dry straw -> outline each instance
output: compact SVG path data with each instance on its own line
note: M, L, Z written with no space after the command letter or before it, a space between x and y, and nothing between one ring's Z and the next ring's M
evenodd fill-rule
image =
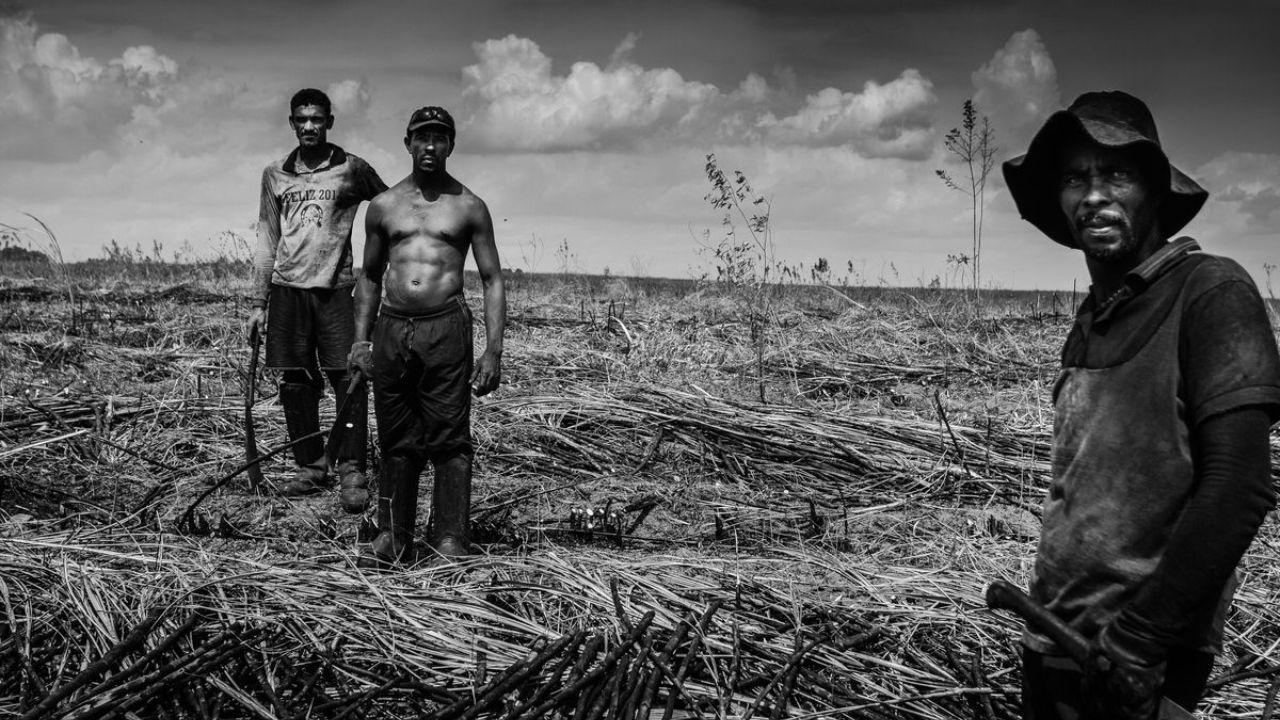
M623 299L549 294L512 309L505 388L476 407L476 527L485 553L466 563L376 574L355 569L358 523L335 513L331 497L292 504L230 480L198 507L222 532L199 538L175 532L185 509L242 461L243 299L193 287L79 289L81 333L66 334L38 286L4 286L0 358L0 677L0 715L19 718L692 717L1013 718L1018 714L1017 621L982 608L981 591L995 577L1026 583L1048 467L1049 389L1066 315L1041 313L1041 299L1015 300L978 320L938 294L886 292L849 301L830 291L785 295L758 366L746 324L712 294L644 293ZM1265 718L1280 664L1275 522L1271 522L1251 551L1206 710L1212 717ZM625 517L621 537L570 526L570 511L579 506L616 508ZM265 377L255 415L264 450L284 443L283 422ZM757 400L757 367L764 367L766 403Z

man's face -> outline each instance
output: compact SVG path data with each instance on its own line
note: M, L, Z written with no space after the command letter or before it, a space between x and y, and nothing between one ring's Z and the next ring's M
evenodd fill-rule
M1158 245L1155 227L1157 198L1133 153L1105 147L1083 139L1077 139L1060 154L1059 201L1074 239L1088 257L1101 262L1137 263Z
M411 156L416 169L430 173L444 170L446 158L452 153L452 142L448 134L429 126L416 130L405 139L405 145Z
M318 105L301 105L294 108L290 117L290 124L294 131L301 147L312 147L323 146L327 141L327 131L333 127L333 117Z

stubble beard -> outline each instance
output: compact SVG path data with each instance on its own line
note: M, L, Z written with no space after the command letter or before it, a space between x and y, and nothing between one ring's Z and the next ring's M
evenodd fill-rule
M1136 265L1135 261L1140 258L1154 230L1154 222L1146 217L1136 217L1132 223L1128 217L1122 217L1114 228L1120 236L1118 242L1113 242L1102 245L1089 245L1077 237L1077 240L1086 257L1099 263Z
M1135 241L1132 227L1125 223L1115 228L1120 236L1118 242L1114 242L1104 245L1091 245L1082 240L1078 241L1087 257L1096 261L1107 263L1125 259L1135 254L1140 245Z

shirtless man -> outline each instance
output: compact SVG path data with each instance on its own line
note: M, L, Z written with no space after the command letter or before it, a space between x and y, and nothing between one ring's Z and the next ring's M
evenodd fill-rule
M470 391L480 397L494 390L499 382L506 308L504 287L490 214L484 202L447 172L445 163L454 149L455 127L452 117L442 108L428 105L412 113L403 142L412 159L412 173L371 202L366 218L366 245L363 270L356 291L356 337L347 364L372 379L382 461L377 514L379 530L365 564L411 562L419 477L428 459L434 467L431 549L447 559L469 554L469 521L473 448L470 431ZM473 371L472 316L463 298L463 268L469 248L473 252L484 289L486 346Z

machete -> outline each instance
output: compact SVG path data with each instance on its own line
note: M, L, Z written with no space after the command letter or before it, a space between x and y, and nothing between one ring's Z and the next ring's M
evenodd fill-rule
M1089 654L1089 643L1084 637L1056 616L1030 598L1027 594L1006 581L996 580L986 589L986 602L990 609L1004 609L1013 611L1037 631L1047 635L1073 660L1082 667L1087 663ZM1195 715L1164 696L1160 703L1158 720L1194 720ZM1105 658L1100 658L1100 662L1106 662Z
M347 387L345 396L336 411L335 421L329 434L326 449L327 460L330 468L335 468L337 463L343 437L348 429L354 425L347 420L355 404L353 397L357 391L364 393L363 383L365 378L363 372L358 368L353 368L350 374L351 378Z
M257 324L250 331L251 352L246 380L244 417L245 445L245 453L246 461L251 461L259 457L252 410L255 402L255 395L259 354L259 334ZM248 467L248 475L251 488L256 492L264 482L263 472L256 462Z

